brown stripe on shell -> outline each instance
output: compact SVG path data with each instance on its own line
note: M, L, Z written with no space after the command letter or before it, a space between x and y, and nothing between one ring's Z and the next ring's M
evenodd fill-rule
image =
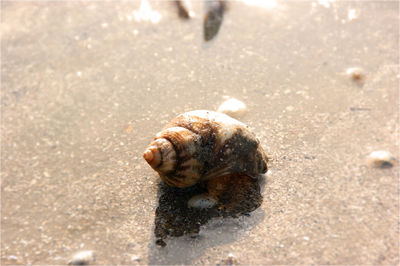
M175 150L171 151L172 150L167 150L169 151L165 154L161 152L161 162L158 167L158 169L164 172L166 171L165 167L169 168L168 167L168 165L165 160L169 160L169 164L170 163L174 162L176 169L177 157ZM172 155L171 157L171 153L173 153ZM172 142L171 145L173 146Z
M204 165L202 161L200 161L196 158L192 158L188 160L187 159L184 163L183 161L176 170L176 175L181 176L185 176L188 178L192 177L195 175L197 175L196 179L198 179L201 177L203 166Z
M155 168L157 169L161 167L163 164L163 158L164 160L163 156L163 152L159 152L160 160Z
M158 134L156 138L164 138L168 140L173 145L178 156L179 157L180 157L190 156L190 152L188 155L188 152L196 148L192 147L187 147L190 145L195 145L196 140L197 136L192 132L182 127L178 128L179 127L171 127L173 128L168 128L162 131Z
M200 136L201 143L197 153L195 155L198 159L204 163L203 169L209 169L212 161L212 154L216 147L217 141L219 134L219 130L221 126L219 123L213 122L206 118L201 117L194 115L186 115L184 114L177 117L170 122L166 127L177 126L185 128L196 134ZM205 174L205 170L201 171L201 175Z
M179 181L174 178L173 176L169 175L160 175L161 178L167 185L177 187L185 187L183 186L182 186L182 182Z
M203 166L202 162L195 163L198 161L198 157L196 155L201 148L201 137L193 132L183 127L175 127L177 126L167 128L158 134L156 138L163 138L169 141L173 147L175 151L176 155L176 164L174 170L164 175L164 179L165 179L179 187L183 187L193 185L199 181L201 174ZM185 164L193 159L193 162L188 165ZM188 169L192 169L191 171L187 171ZM194 169L198 169L197 171Z
M181 127L185 128L194 133L202 136L212 134L212 132L216 132L218 131L215 124L214 124L208 119L197 116L191 115L193 116L188 116L184 114L180 115L172 120L166 125L165 129L172 127Z
M182 188L190 186L196 184L199 180L199 178L189 178L188 176L184 175L180 172L178 171L176 171L174 172L160 177L169 185L173 184L174 186Z

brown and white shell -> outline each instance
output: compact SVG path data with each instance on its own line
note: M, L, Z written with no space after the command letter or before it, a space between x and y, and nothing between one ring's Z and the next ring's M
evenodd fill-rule
M199 182L204 182L216 177L232 174L243 174L255 178L267 171L267 157L257 138L250 131L246 125L224 114L216 112L203 110L198 110L185 113L175 118L160 132L155 137L143 154L144 158L154 170L158 172L162 180L168 185L181 188L192 186Z

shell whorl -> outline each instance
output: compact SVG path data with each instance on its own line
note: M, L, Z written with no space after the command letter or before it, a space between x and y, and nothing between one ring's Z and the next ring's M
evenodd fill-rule
M246 125L226 115L210 111L204 111L200 110L182 114L171 121L156 137L146 150L143 155L146 160L160 175L160 176L168 185L178 187L186 187L191 186L200 181L204 181L222 175L236 173L242 173L255 178L260 174L266 172L267 168L267 159L261 146L255 136L251 133Z
M148 162L150 166L158 171L163 172L169 172L175 169L176 161L176 153L172 143L164 138L156 138L148 147L143 154L144 159Z
M146 150L143 155L145 159L148 154L152 154L148 157L160 158L161 161L156 164L151 161L149 164L159 173L161 178L169 185L179 187L187 187L195 184L200 180L201 174L202 163L196 158L199 148L198 146L200 138L198 135L183 127L169 127L158 133L153 141ZM158 157L154 156L155 153Z

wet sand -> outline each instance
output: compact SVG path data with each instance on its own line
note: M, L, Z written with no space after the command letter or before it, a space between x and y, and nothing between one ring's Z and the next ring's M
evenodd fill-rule
M66 264L75 252L93 250L96 264L315 264L399 264L399 185L398 181L399 139L399 3L395 1L289 1L266 1L264 6L254 6L241 2L229 2L217 35L205 43L203 30L204 2L192 1L193 18L182 20L173 2L151 1L151 12L140 12L140 2L2 2L1 79L1 264ZM259 138L271 161L261 192L263 199L261 206L246 216L213 218L201 226L198 237L170 237L163 248L155 244L156 210L159 204L159 181L157 175L142 158L142 152L155 135L170 119L183 112L199 109L216 110L226 97L234 97L246 103L248 111L241 121L249 125ZM368 155L375 150L389 150L398 161L392 168L375 168L367 164ZM354 76L345 72L352 67L361 68L361 75Z

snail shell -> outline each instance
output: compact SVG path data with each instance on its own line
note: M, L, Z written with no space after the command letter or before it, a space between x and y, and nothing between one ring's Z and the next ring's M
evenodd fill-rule
M154 170L158 172L162 180L170 186L182 188L192 186L199 182L204 182L217 177L232 174L243 174L255 178L267 171L267 157L257 138L250 131L246 125L224 114L212 111L198 110L185 113L175 118L160 132L155 137L143 154L144 158Z

